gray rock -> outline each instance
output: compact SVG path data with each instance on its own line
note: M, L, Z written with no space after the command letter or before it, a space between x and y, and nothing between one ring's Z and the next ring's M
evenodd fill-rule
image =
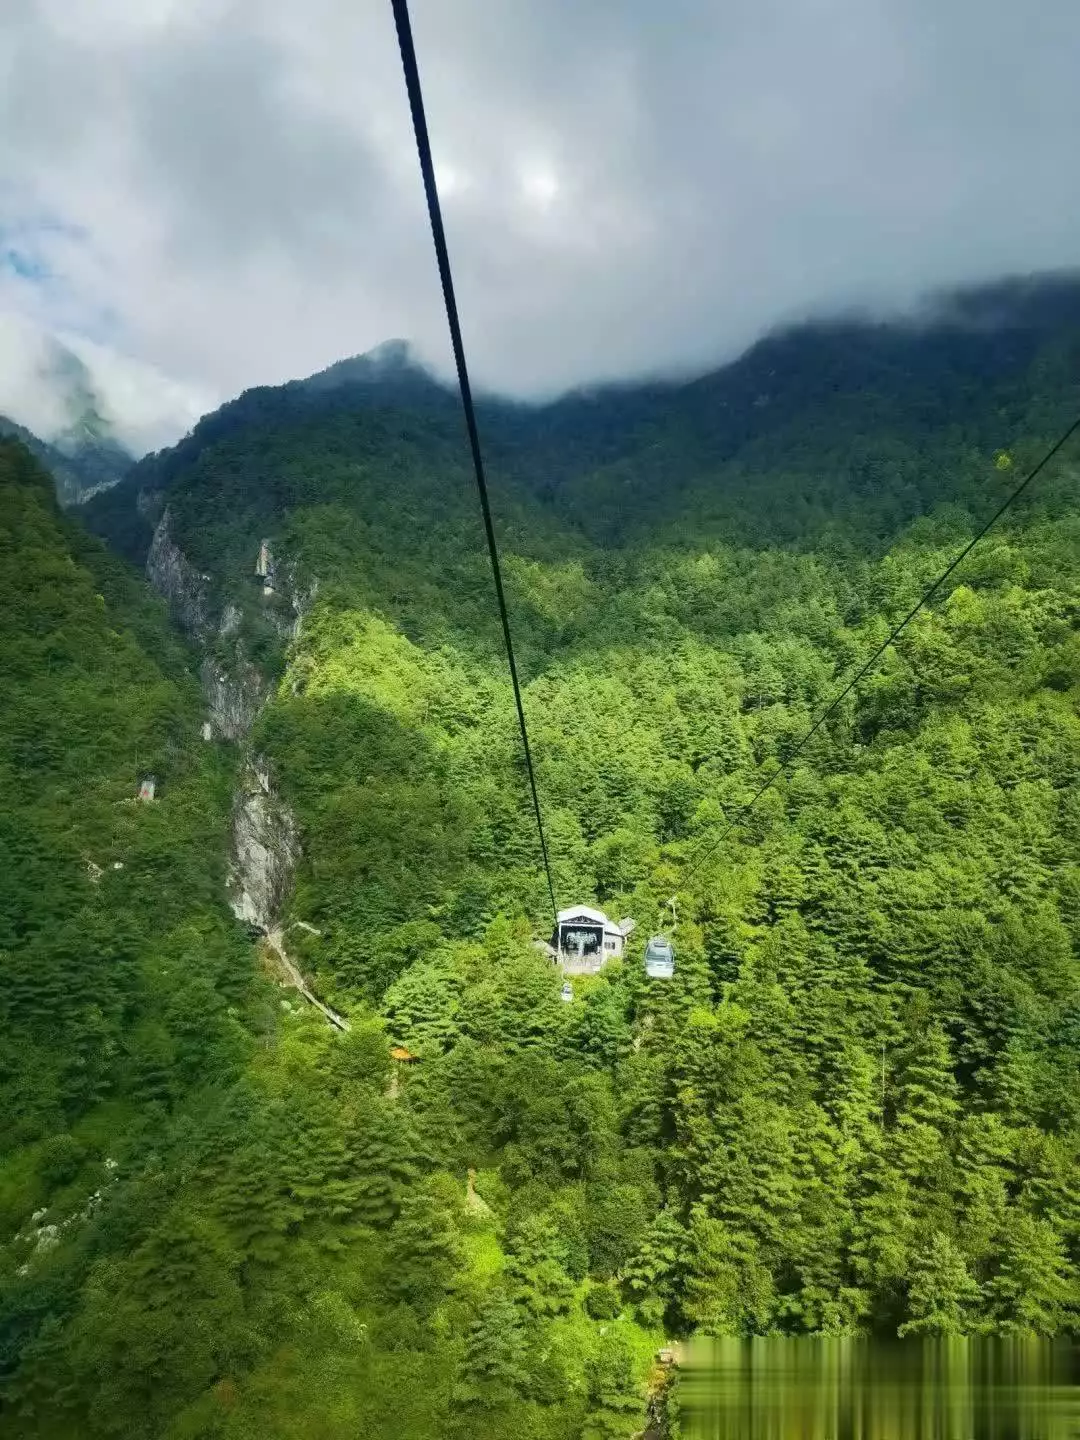
M246 737L266 696L267 686L259 669L244 657L242 647L237 643L231 665L226 666L208 656L202 661L200 675L212 727L215 733L229 740L238 741Z
M255 756L243 765L234 802L231 858L228 884L230 905L238 919L267 933L273 928L287 899L300 849L296 821L288 807L275 792L267 764L263 757Z
M174 538L170 512L167 506L155 529L146 563L146 574L154 588L165 598L174 617L182 629L195 639L203 641L209 637L210 627L205 581L183 554Z
M145 569L152 584L166 600L177 623L204 650L199 672L209 714L203 737L218 736L233 742L244 743L270 690L269 682L245 653L240 634L243 617L239 604L227 602L216 625L210 615L209 578L196 570L177 544L169 510L166 506L155 530ZM300 849L296 819L275 791L267 762L261 756L249 755L242 761L234 802L228 888L230 906L239 920L268 933L277 924L289 894ZM271 618L285 640L297 637L303 617L315 598L317 581L305 590L298 585L292 566L281 571L292 616L273 612Z

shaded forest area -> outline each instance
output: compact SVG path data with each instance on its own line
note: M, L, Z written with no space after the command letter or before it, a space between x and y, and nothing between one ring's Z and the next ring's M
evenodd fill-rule
M586 899L639 922L629 956L560 999L558 974L530 942L550 925L476 507L454 400L420 374L249 393L88 507L90 523L137 561L164 502L185 555L242 614L242 640L275 685L252 738L298 818L304 851L285 923L297 961L353 1028L341 1036L272 979L222 900L234 753L200 740L196 662L126 567L54 510L44 479L14 447L3 451L3 781L19 802L4 818L4 1036L0 1284L6 1405L16 1433L157 1436L629 1436L642 1429L652 1355L667 1340L702 1334L1062 1334L1076 1326L1080 1248L1080 716L1077 459L1063 460L986 541L747 819L716 840L850 674L1068 422L1080 350L1075 288L985 291L923 329L845 325L778 336L701 382L484 411L509 594L560 904ZM312 600L297 638L283 641L283 594L265 596L251 574L262 537ZM646 981L640 946L674 893L681 904L675 979ZM132 801L143 768L162 780L153 806Z

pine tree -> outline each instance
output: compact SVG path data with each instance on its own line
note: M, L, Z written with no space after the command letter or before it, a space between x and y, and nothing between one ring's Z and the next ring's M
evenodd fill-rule
M932 1022L918 1029L901 1055L895 1100L896 1110L895 1128L890 1138L895 1165L912 1187L912 1209L932 1222L934 1215L947 1214L951 1206L948 1193L953 1183L948 1146L959 1110L957 1089L947 1037L939 1024Z
M434 1196L420 1191L406 1194L389 1235L387 1251L388 1273L387 1286L390 1293L423 1310L430 1309L442 1299L463 1263L464 1252L450 1215Z
M849 1248L850 1263L856 1283L871 1296L873 1313L881 1320L895 1326L902 1322L904 1297L915 1233L911 1188L905 1177L892 1167L887 1156L878 1148L865 1153L854 1196L854 1210Z
M518 1404L529 1387L528 1343L521 1311L505 1293L496 1289L491 1295L467 1330L463 1355L454 1389L454 1402L456 1406L489 1410Z
M574 1006L563 1043L563 1053L568 1058L579 1056L598 1068L612 1068L630 1053L632 1045L632 1033L626 1014L625 999L617 988L605 980L586 993L582 1004Z
M980 1295L979 1287L969 1272L963 1254L944 1232L935 1232L928 1243L914 1253L908 1289L907 1307L910 1318L898 1327L899 1336L949 1337L967 1334L975 1322Z
M647 1231L637 1251L624 1266L621 1279L645 1324L660 1325L667 1311L681 1293L688 1263L688 1239L686 1229L672 1210L662 1209Z
M687 1234L686 1269L682 1290L681 1310L692 1326L706 1334L722 1336L762 1333L768 1330L775 1306L774 1284L768 1269L761 1261L756 1243L751 1236L733 1230L698 1207L693 1212Z
M644 1417L644 1393L635 1376L633 1352L624 1337L616 1332L609 1331L599 1337L596 1348L587 1365L588 1415L581 1433L582 1440L627 1440L641 1431Z
M305 1207L287 1194L281 1168L269 1146L246 1146L231 1159L223 1173L218 1178L217 1213L225 1224L244 1258L263 1264L275 1265L284 1255L289 1231L304 1219Z
M1010 1189L1014 1182L1014 1156L1018 1141L1017 1132L1007 1127L996 1114L967 1114L956 1128L956 1147L958 1240L963 1251L980 1274L984 1271L1007 1221Z
M528 1215L507 1239L506 1279L513 1299L538 1317L564 1314L569 1310L573 1292L573 1284L566 1270L564 1261L565 1249L555 1225L545 1215Z
M451 1048L461 1035L459 1016L461 980L449 956L442 954L430 960L416 963L395 981L386 993L384 1004L388 1030L396 1043L408 1047L415 1053L427 1056L440 1054Z
M1021 1211L1014 1211L1009 1215L1002 1237L996 1269L986 1285L988 1328L995 1334L1052 1336L1060 1332L1073 1319L1078 1299L1076 1281L1069 1273L1063 1244L1050 1223Z

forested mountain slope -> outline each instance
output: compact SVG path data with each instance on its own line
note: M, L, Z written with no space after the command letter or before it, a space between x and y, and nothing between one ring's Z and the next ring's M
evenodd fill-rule
M1075 387L1080 348L1080 280L1068 278L1010 282L943 297L918 320L873 323L855 318L807 325L766 337L734 364L686 384L608 392L568 400L533 413L528 455L539 460L556 504L605 541L654 540L659 526L666 538L699 540L703 530L758 545L878 545L926 510L950 500L980 507L986 487L985 456L999 446L1061 432L1075 408Z
M129 570L58 513L50 481L20 445L0 446L0 779L5 800L0 821L0 1416L6 1436L410 1435L630 1433L645 1412L644 1371L661 1334L619 1319L614 1291L590 1283L583 1231L569 1245L549 1217L517 1199L497 1168L511 1137L546 1166L550 1144L578 1174L615 1187L648 1171L614 1127L611 1081L573 1057L552 968L502 921L479 944L456 947L460 1013L499 1030L498 1049L462 1048L451 1071L400 1097L384 1021L355 1004L346 1035L271 980L273 961L227 913L225 891L234 749L204 740L194 655L169 630L163 608ZM590 1234L619 1233L623 1218L597 1212ZM138 781L153 773L156 798L137 801ZM567 1130L563 1101L579 1115Z
M805 325L765 338L733 364L691 381L603 388L534 407L482 397L479 408L486 452L503 488L503 515L523 489L604 544L675 538L688 523L694 543L705 526L719 537L763 545L839 543L854 533L861 548L886 540L928 509L951 500L980 506L986 487L985 454L1061 430L1071 413L1080 347L1080 279L1066 278L1004 283L944 298L918 322L890 323L853 319ZM136 556L149 545L150 528L133 515L132 496L141 489L163 490L199 468L202 452L223 443L314 428L323 444L332 435L354 461L393 453L393 428L440 464L439 443L461 461L458 398L415 364L406 345L395 342L301 382L249 391L202 420L179 446L142 462L125 486L90 505L90 523ZM242 487L245 506L301 503L301 492L281 489L283 477L249 473ZM363 419L363 434L348 430Z
M182 1372L144 1414L78 1328L86 1305L52 1343L103 1434L131 1406L146 1434L630 1434L641 1425L645 1360L666 1333L1058 1333L1075 1327L1080 1290L1080 864L1080 519L1076 454L1061 459L953 578L744 823L723 831L835 692L1072 417L1080 340L1076 287L1057 282L964 296L931 325L814 327L765 341L732 367L697 382L580 396L539 410L487 401L481 414L559 904L588 900L639 922L631 954L560 1003L557 974L528 941L551 925L457 402L397 351L308 383L246 394L90 506L90 520L122 552L195 588L172 601L218 667L258 666L268 695L248 741L296 818L302 851L291 896L275 922L318 992L354 1023L339 1037L311 1010L244 1055L237 1099L165 1126L205 1243L226 1246L237 1339ZM640 943L679 896L678 967L670 983L644 979ZM170 1311L198 1328L222 1300L210 1282L172 1284ZM137 1306L166 1261L150 1251L126 1277ZM387 1077L389 1041L416 1057ZM272 558L271 584L253 574L264 539Z
M58 443L49 444L7 417L0 414L0 437L18 440L36 456L53 480L58 497L63 505L74 505L115 484L134 463L134 458L102 429L94 430L91 417L83 424L72 428Z

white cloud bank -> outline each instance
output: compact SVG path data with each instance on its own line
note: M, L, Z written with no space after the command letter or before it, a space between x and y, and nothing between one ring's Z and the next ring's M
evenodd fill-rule
M112 436L134 456L170 444L191 429L199 417L219 402L211 391L178 383L153 368L79 334L52 333L17 313L0 314L0 412L49 442L61 440L90 403L108 426Z
M471 362L480 383L516 394L537 394L596 379L699 367L732 354L776 322L837 304L903 305L929 287L1080 264L1080 171L1073 154L1080 127L1080 5L1063 0L1026 7L1005 0L775 0L413 0L415 30ZM144 405L146 373L192 377L172 394L182 407L303 374L400 334L437 366L446 366L444 322L387 0L6 0L0 30L0 245L20 258L0 271L0 305L60 331L88 336L118 398ZM117 351L152 369L120 374Z

